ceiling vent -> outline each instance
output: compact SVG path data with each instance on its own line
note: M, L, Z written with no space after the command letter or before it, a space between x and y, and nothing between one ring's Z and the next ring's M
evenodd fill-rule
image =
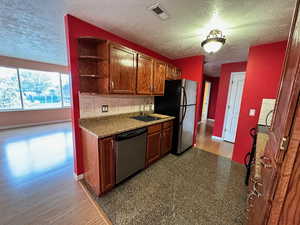
M169 16L161 6L160 3L155 3L155 4L149 7L148 9L152 11L155 15L157 15L160 19L165 20L169 18Z

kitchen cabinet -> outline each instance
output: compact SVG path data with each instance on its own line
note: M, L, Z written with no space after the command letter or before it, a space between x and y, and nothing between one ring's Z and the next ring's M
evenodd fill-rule
M164 91L166 75L167 67L166 63L165 63L161 61L156 60L155 63L154 73L153 80L153 94L156 95L164 95Z
M163 123L163 127L161 139L161 150L160 155L163 156L170 152L172 148L172 144L173 128L173 123L172 121L168 121L168 122Z
M101 188L102 192L106 192L113 188L115 184L115 160L114 141L112 137L108 137L110 138L99 139L99 147L100 155L101 177Z
M110 46L110 93L115 94L135 94L136 90L136 59L137 53L130 49L120 45L111 43Z
M86 182L91 188L95 193L98 196L112 189L115 185L115 162L114 141L112 137L100 139L97 137L84 130L81 130L82 145L83 153L84 174L84 178Z
M146 166L149 166L160 158L161 140L161 124L156 124L158 125L153 125L148 127L147 144L146 162Z
M80 79L79 86L79 91L82 92L100 94L109 94L108 84L109 80L108 73L108 41L104 40L93 37L80 37L78 40L78 67L79 81Z
M150 57L142 54L138 54L137 71L137 88L136 93L138 94L147 95L151 95L153 90L153 76L154 66L154 62L153 58Z
M174 80L181 79L181 73L180 69L179 69L174 66L170 64L168 64L167 67L166 80Z
M105 40L100 39L96 37L78 37L78 61L79 91L82 92L96 94L105 94L144 95L164 95L165 79L170 80L181 79L181 73L179 69L172 65L141 53L135 51L122 45Z

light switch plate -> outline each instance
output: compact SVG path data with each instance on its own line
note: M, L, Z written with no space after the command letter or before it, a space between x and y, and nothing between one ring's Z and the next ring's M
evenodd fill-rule
M108 112L108 105L102 105L102 112Z
M250 109L249 112L249 116L253 116L251 117L255 116L256 110L254 109Z

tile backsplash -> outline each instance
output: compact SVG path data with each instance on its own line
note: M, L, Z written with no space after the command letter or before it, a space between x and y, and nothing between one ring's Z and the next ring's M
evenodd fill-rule
M124 96L118 95L114 96L110 95L109 96L99 95L92 95L80 94L79 98L80 104L80 118L96 117L103 116L107 116L126 113L139 112L143 110L143 106L145 103L145 111L154 111L154 97L148 96ZM102 112L102 105L108 105L108 112Z

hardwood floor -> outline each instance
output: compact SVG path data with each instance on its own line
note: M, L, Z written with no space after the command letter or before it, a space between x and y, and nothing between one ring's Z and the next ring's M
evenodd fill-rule
M39 225L56 224L97 225L108 224L100 215L99 210L95 207L79 184L73 178L73 152L71 126L69 122L62 124L58 124L0 131L0 225Z
M206 121L208 122L201 122L198 127L198 134L196 140L196 147L197 147L208 152L225 157L231 159L232 157L233 149L234 145L231 143L223 141L214 140L211 138L213 131L214 122L210 121Z

